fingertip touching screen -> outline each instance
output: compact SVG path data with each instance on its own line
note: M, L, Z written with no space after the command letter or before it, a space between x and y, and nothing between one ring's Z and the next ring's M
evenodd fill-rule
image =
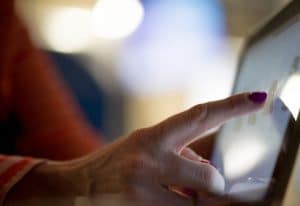
M277 29L251 45L245 52L235 84L234 93L257 91L264 91L268 92L268 99L263 109L255 113L231 120L223 126L218 135L212 158L213 163L225 177L226 185L225 193L235 198L247 201L258 200L264 198L270 187L276 180L273 175L275 166L281 150L283 149L287 131L290 126L297 118L300 106L300 27L300 18L298 17L291 23L282 26L282 28Z

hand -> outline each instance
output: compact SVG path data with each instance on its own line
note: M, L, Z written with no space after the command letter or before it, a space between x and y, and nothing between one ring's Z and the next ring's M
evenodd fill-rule
M263 94L251 95L244 93L219 101L198 105L186 111L173 116L154 126L138 130L129 135L118 140L97 152L77 160L60 163L49 162L36 168L31 174L31 184L34 188L37 183L42 194L37 196L31 194L32 199L47 200L43 205L74 205L74 202L88 201L90 205L141 205L150 206L154 205L192 206L193 202L188 198L175 193L167 188L169 187L190 188L197 191L207 190L213 192L224 190L224 180L220 173L214 167L207 163L196 161L180 154L191 143L208 130L223 123L231 118L255 111L262 107L265 97L260 99L256 97ZM28 199L29 194L18 195L18 191L22 191L22 181L8 197L7 205L14 199L22 200L24 206L24 199ZM36 183L36 173L40 177Z

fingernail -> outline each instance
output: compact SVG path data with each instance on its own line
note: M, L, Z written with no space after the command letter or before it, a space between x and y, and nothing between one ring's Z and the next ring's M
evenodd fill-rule
M267 98L267 93L265 92L254 92L252 93L248 96L249 100L256 104L261 104L265 102Z

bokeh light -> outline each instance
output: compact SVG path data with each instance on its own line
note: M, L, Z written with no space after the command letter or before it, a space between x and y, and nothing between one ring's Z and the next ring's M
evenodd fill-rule
M93 34L98 37L106 39L118 39L126 37L132 33L138 27L142 20L144 15L144 10L142 4L137 0L100 0L96 5L93 10L92 17L92 26Z
M65 53L79 52L85 49L89 44L91 39L90 32L90 12L88 9L67 7L60 7L53 10L49 12L47 20L42 26L45 27L42 29L43 37L48 48L54 51Z
M232 65L228 66L228 62L232 59L227 54L226 37L226 31L220 2L215 0L205 1L186 0L160 1L155 0L149 1L145 5L145 18L141 25L135 33L127 39L121 50L118 71L120 82L129 93L144 96L165 94L169 92L176 92L194 91L188 93L191 98L197 96L196 100L199 104L199 97L207 97L207 94L202 91L201 88L206 91L214 90L209 98L214 98L227 95L222 88L229 88L228 83L234 71ZM221 88L215 91L215 87ZM219 83L225 83L220 86ZM200 82L201 86L197 86Z

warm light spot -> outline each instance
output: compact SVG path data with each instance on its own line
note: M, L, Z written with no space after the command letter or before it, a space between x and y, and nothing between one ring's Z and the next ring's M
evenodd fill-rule
M127 36L134 32L141 22L144 16L144 10L142 4L137 0L100 0L96 5L93 11L92 22L92 29L95 36L106 39L119 39Z
M45 40L48 47L52 50L59 52L67 53L78 52L82 50L89 45L90 37L90 11L82 8L76 8L65 7L61 8L58 8L49 13L49 18L47 18L47 22L45 22L43 31Z

